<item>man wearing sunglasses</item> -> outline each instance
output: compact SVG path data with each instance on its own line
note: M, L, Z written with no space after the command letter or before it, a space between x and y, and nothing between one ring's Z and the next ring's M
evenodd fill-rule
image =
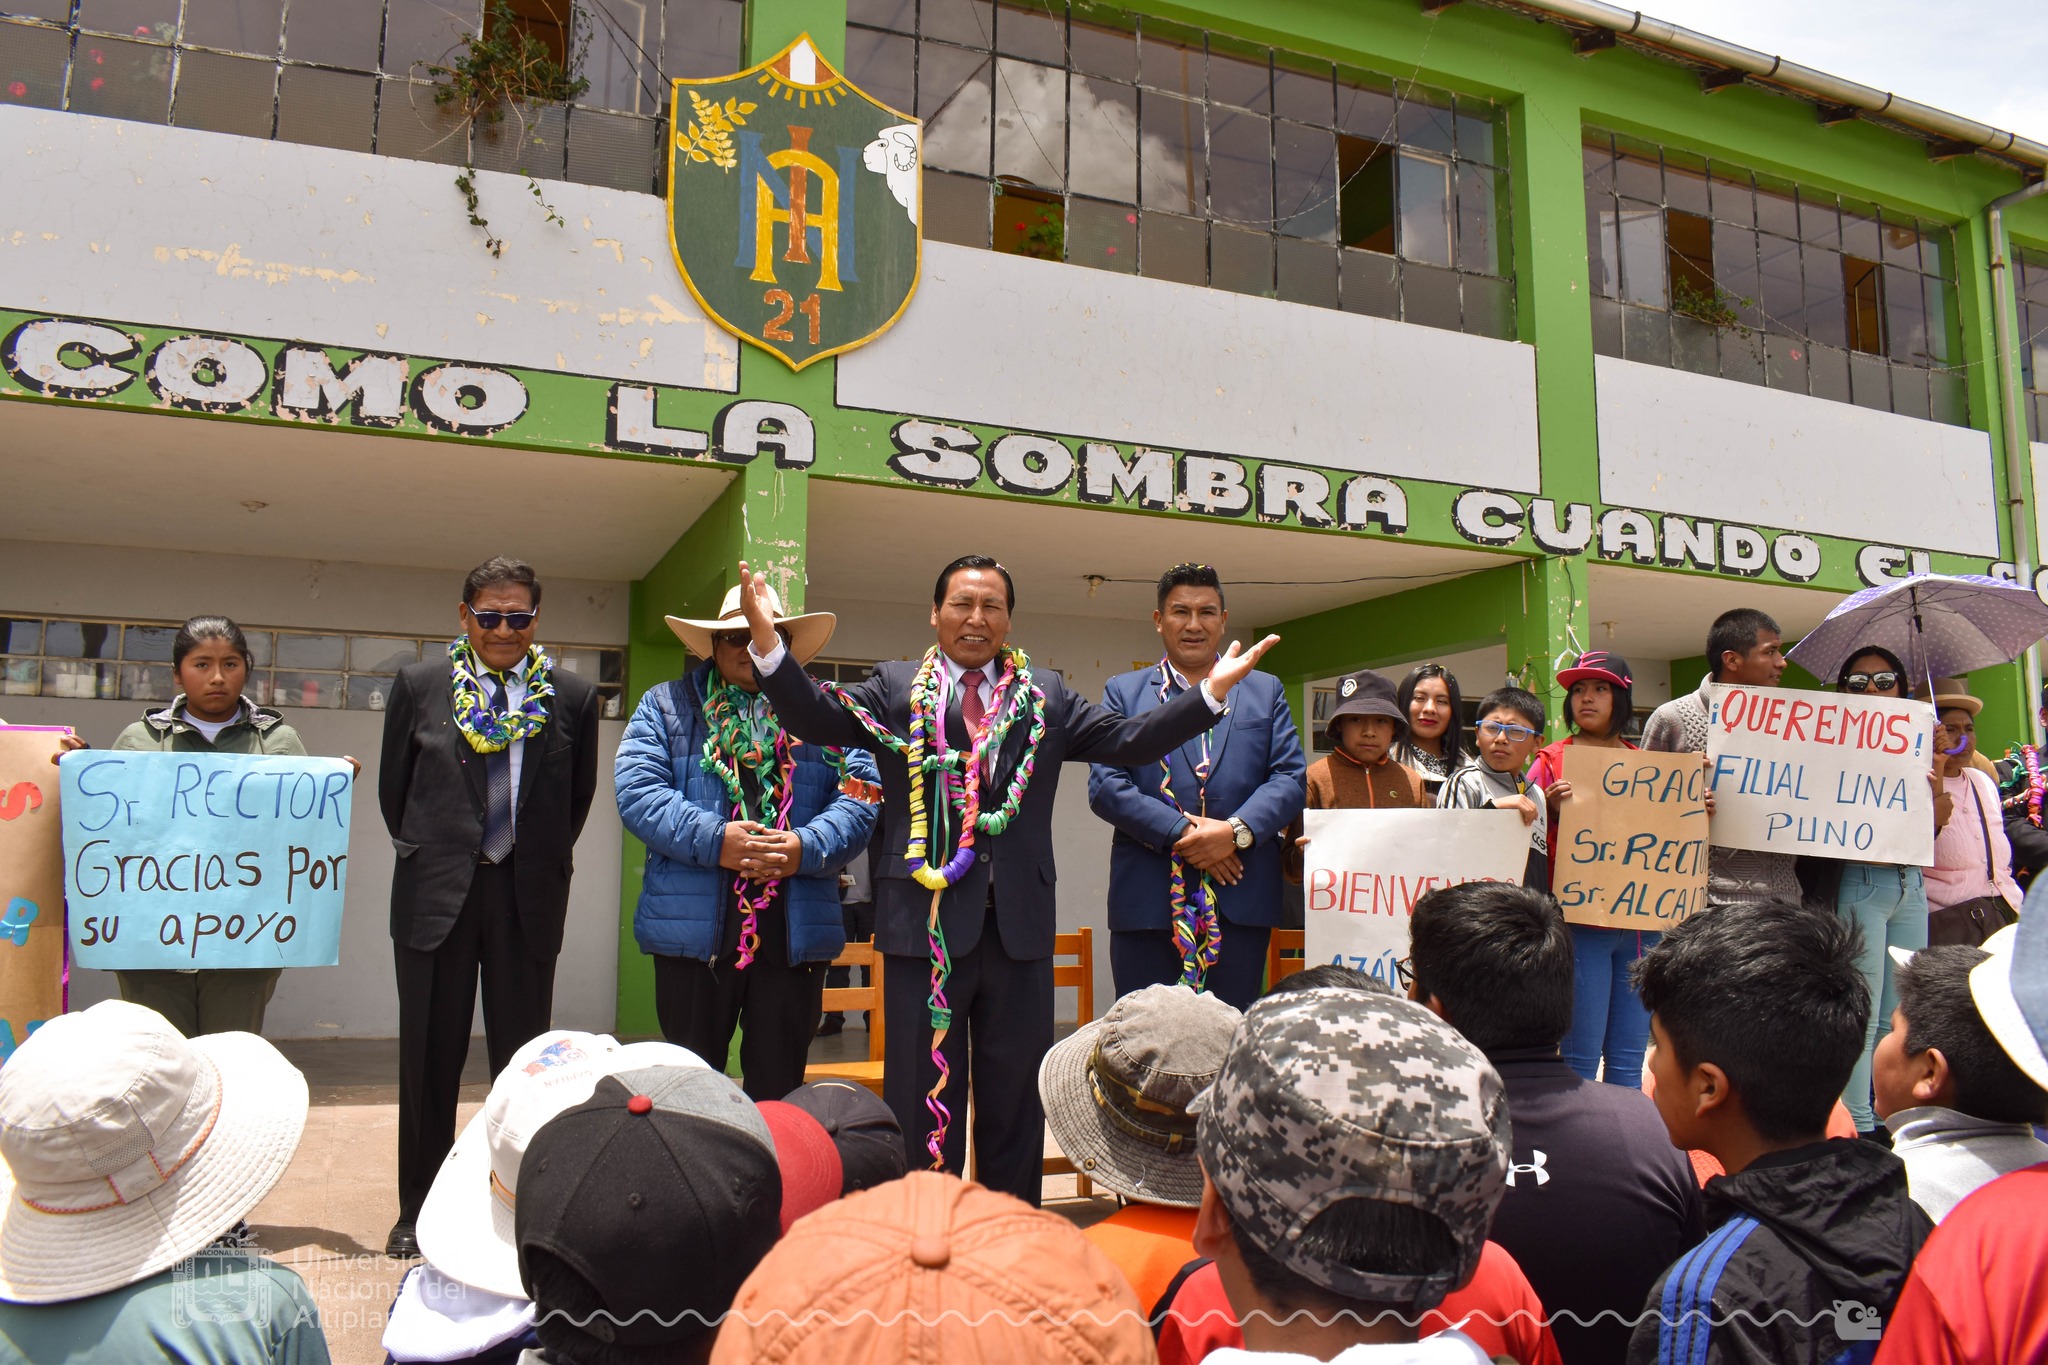
M403 669L394 680L385 716L378 798L396 850L390 918L399 1003L399 1216L386 1245L389 1256L417 1256L414 1226L420 1206L453 1141L459 1088L480 981L491 1074L503 1070L516 1048L550 1027L554 973L567 911L573 852L596 790L599 704L593 684L560 667L534 643L542 590L530 565L499 556L468 574L457 613L461 632L441 655Z

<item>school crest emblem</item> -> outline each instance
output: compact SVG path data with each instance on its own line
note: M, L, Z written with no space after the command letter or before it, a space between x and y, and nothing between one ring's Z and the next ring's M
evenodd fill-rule
M903 312L917 284L921 261L921 123L867 96L830 65L805 35L771 59L731 76L674 81L668 198L672 250L685 284L711 317L746 341L773 353L794 369L864 344L888 329Z

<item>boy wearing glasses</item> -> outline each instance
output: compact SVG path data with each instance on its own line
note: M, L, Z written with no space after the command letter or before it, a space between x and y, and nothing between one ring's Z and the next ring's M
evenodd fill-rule
M1488 807L1517 810L1531 830L1531 848L1523 884L1542 890L1548 883L1547 818L1540 794L1532 798L1524 774L1547 719L1542 701L1524 689L1510 686L1497 689L1483 699L1479 708L1477 753L1451 774L1438 794L1437 807L1443 809Z

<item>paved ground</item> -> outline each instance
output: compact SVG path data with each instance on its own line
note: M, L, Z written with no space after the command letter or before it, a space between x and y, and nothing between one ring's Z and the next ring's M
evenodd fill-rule
M303 1139L286 1177L248 1219L261 1246L303 1276L316 1298L336 1365L374 1365L384 1359L379 1345L387 1312L406 1267L380 1254L396 1213L396 1040L315 1040L278 1045L309 1078L312 1108ZM1109 1200L1077 1200L1072 1177L1049 1177L1045 1184L1046 1205L1084 1225L1112 1211ZM473 1042L463 1088L459 1122L466 1123L485 1099L489 1081L481 1038ZM814 1062L867 1056L865 1031L850 1026L844 1034L814 1044Z

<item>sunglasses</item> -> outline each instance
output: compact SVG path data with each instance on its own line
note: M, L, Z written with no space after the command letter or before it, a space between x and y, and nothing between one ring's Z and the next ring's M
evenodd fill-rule
M713 645L744 649L751 644L751 633L740 631L716 632L712 637Z
M1510 741L1517 741L1534 738L1538 732L1528 727L1492 721L1487 721L1478 726L1478 732L1487 738L1500 739L1504 738Z
M1844 685L1849 692L1860 694L1872 690L1885 691L1897 688L1901 681L1900 675L1890 671L1872 673L1851 673L1844 680Z
M476 623L486 631L495 631L502 626L508 626L515 632L524 631L532 625L538 616L537 610L520 612L478 611L464 605L465 609Z

